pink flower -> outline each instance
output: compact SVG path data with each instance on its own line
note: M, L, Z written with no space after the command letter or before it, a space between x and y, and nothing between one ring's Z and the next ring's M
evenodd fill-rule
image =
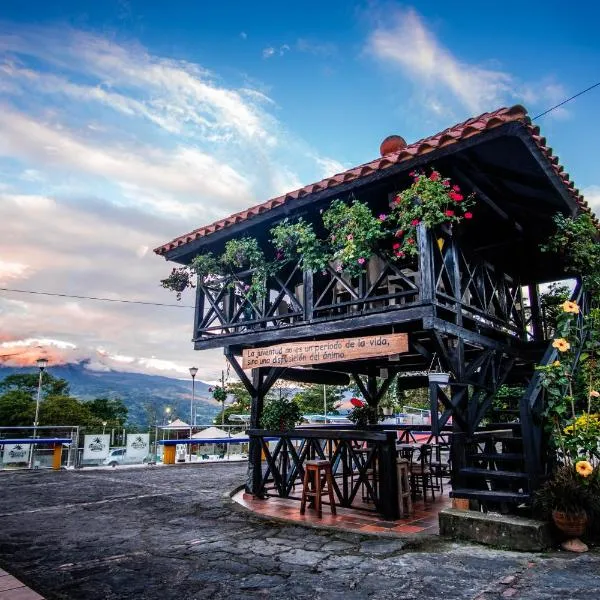
M399 243L395 243L393 246L394 251L395 250L399 249L401 245Z
M331 238L332 241L335 241L336 237L335 235L332 235Z
M406 254L402 251L398 251L396 254L397 257L404 257L405 255Z
M461 191L459 186L458 185L454 185L452 188L454 192L459 192Z
M384 214L380 214L378 218L379 218L380 221L385 221L387 217L388 216Z
M440 180L441 176L440 175L437 171L432 171L432 172L429 178L432 181L436 181Z
M347 237L348 242L349 241L352 241L353 239L353 234L349 234Z
M420 224L420 220L419 219L415 219L411 221L411 225L414 226L418 226Z
M413 245L415 242L416 241L412 238L408 238L406 241L409 245Z
M358 264L362 264L361 265L365 263L365 258L361 257L357 260Z
M404 235L404 231L402 230L397 230L395 233L395 237L402 237Z
M467 219L471 219L473 218L473 214L471 212L467 212L464 214L464 218Z
M340 264L339 263L336 267L336 271L339 272L343 271L342 270L342 265Z
M450 181L446 179L442 181L442 185L445 187L450 187Z
M453 191L452 190L449 194L449 196L453 201L458 202L462 201L464 198L462 195L457 193Z
M410 173L409 171L409 176L414 177L418 174L417 173L416 171L411 171Z
M454 212L453 210L446 210L444 214L445 214L446 217L453 217L455 213Z

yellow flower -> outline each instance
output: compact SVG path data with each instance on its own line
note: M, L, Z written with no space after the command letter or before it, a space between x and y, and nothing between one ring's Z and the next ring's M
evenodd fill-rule
M561 352L565 352L569 350L570 348L570 344L568 341L563 338L557 338L559 339L554 339L552 346L557 349Z
M599 392L595 390L591 390L589 394L590 397L596 398L600 397L600 392Z
M591 464L586 460L581 460L576 463L575 467L578 474L585 478L586 478L593 473L593 468Z
M557 361L554 361L552 366L556 367L560 367L561 365L560 361L556 360Z
M577 303L570 301L566 301L561 305L564 312L578 314L580 309Z

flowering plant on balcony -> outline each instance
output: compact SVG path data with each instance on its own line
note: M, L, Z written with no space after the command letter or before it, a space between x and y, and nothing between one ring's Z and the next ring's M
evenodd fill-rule
M299 261L302 270L314 272L325 269L329 260L329 253L323 242L318 239L312 224L305 221L301 218L294 222L287 218L271 229L271 241L276 251L275 258L280 264L286 261Z
M386 215L374 216L368 205L354 198L349 204L339 199L332 202L331 206L322 213L324 227L329 232L327 242L331 250L331 258L338 272L344 272L350 276L357 276L364 272L370 257L385 236L384 225Z
M413 183L409 188L397 194L393 202L390 214L386 220L395 226L394 235L393 251L396 258L402 258L406 256L414 256L418 254L416 229L419 224L423 223L428 229L441 225L459 223L464 219L469 220L473 218L473 214L470 210L474 203L474 194L465 196L459 186L452 183L449 178L445 178L436 170L432 170L429 176L420 171L414 171L409 174L413 177Z

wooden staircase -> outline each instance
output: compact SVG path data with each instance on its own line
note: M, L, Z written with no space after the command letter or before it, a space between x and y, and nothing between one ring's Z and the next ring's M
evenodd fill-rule
M518 412L518 422L498 423L487 427L487 431L477 431L467 442L468 448L464 467L460 468L453 482L453 489L450 493L450 497L476 500L484 510L497 510L507 512L519 505L529 504L533 494L545 477L547 467L545 456L542 424L543 420L544 397L540 373L535 370L521 399ZM579 283L570 298L580 306L580 319L588 313L588 300ZM551 339L542 357L538 360L540 365L548 365L558 359L558 350L553 348ZM577 342L581 350L585 341L585 336Z

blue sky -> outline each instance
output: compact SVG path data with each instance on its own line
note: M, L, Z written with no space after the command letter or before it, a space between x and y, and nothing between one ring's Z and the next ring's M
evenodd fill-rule
M382 138L396 132L412 142L483 111L522 102L533 116L600 79L600 47L595 30L600 9L589 1L567 11L562 2L505 2L497 9L490 3L301 2L160 2L127 0L27 2L4 0L0 9L0 286L170 303L173 299L155 284L169 269L150 248L214 219L375 157ZM175 373L198 361L189 344L191 315L186 309L131 308L4 293L0 299L0 324L5 353L54 340L53 350L71 358L91 357L95 365ZM538 120L542 131L592 205L600 207L598 89ZM219 354L202 356L204 379L213 378L223 364Z

